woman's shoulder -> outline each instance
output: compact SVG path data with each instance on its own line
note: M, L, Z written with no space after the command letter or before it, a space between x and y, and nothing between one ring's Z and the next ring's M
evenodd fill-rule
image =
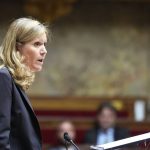
M6 79L6 77L10 79L11 79L11 76L7 68L6 67L2 67L1 69L0 67L0 77L5 77Z

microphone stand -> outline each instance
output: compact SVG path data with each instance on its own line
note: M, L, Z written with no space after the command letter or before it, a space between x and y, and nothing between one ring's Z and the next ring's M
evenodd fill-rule
M67 141L65 139L65 146L66 150L68 150Z
M76 144L71 140L70 139L70 143L78 150L80 150Z
M76 150L80 150L78 147L73 141L70 137L66 131L64 134L64 139L66 142L65 141L66 149L67 150L68 150L67 143L68 142L72 144L76 149Z

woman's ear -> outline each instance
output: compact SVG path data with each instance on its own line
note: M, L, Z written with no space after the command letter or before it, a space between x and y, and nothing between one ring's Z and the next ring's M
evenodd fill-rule
M22 43L18 42L16 42L16 49L17 51L21 51L22 47Z

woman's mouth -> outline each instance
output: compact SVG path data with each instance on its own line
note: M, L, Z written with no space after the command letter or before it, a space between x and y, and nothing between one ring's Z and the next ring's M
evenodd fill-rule
M38 62L43 63L44 59L39 59Z

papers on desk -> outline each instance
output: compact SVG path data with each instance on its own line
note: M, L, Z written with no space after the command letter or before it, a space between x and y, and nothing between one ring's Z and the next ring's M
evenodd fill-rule
M135 143L139 144L144 141L146 142L150 140L150 132L148 133L146 133L141 135L135 136L128 138L120 140L105 144L102 145L90 146L91 149L96 150L111 150L109 149L114 150L117 148L123 147L129 145L131 145ZM150 146L149 144L148 146Z

